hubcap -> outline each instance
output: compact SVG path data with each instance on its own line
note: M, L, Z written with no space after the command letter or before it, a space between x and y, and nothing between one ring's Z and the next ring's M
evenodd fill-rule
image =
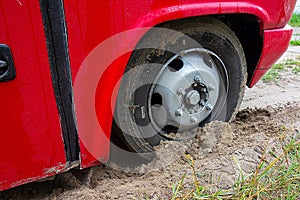
M148 103L149 117L151 122L158 132L162 132L161 130L167 129L172 126L172 130L185 131L197 127L201 121L208 117L213 110L217 102L219 95L220 84L222 84L222 79L218 67L224 69L227 77L226 69L221 59L217 55L210 51L205 49L196 48L183 51L175 55L169 59L159 72L150 91ZM151 102L158 102L152 99L157 98L161 99L158 104L154 104ZM214 60L218 61L218 65Z

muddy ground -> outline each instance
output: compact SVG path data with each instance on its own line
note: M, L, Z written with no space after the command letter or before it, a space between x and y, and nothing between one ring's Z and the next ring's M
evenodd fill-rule
M187 144L172 142L164 142L157 149L158 157L154 162L135 169L135 173L131 170L118 170L104 165L94 167L91 172L91 180L84 184L80 181L70 172L59 175L53 180L32 183L8 190L0 193L0 199L143 199L147 197L151 199L171 199L172 185L179 182L184 173L188 173L185 183L192 182L191 169L187 161L183 155L189 154L194 158L196 171L202 184L209 184L215 187L226 188L233 184L239 174L239 166L245 175L252 172L261 158L265 148L277 154L281 152L281 138L286 137L299 139L300 125L300 75L292 73L291 69L285 69L281 74L279 81L268 83L259 82L253 89L247 89L239 112L232 122L228 123L218 122L213 122L197 130L195 139ZM191 187L187 183L185 187ZM85 172L80 172L81 176Z

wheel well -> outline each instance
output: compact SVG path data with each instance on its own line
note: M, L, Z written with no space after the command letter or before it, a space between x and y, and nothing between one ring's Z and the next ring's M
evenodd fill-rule
M217 18L229 26L235 33L239 39L243 47L247 63L247 67L248 77L247 84L250 80L257 65L261 55L263 42L262 34L260 26L261 21L256 17L252 15L244 14L233 14L231 15L223 15L217 16Z
M247 82L248 84L253 74L254 70L257 65L261 55L263 42L262 41L261 23L260 19L253 15L247 14L226 14L222 15L210 15L210 17L216 18L224 23L232 29L235 33L242 45L245 55L247 63L248 78ZM171 23L185 23L193 21L197 21L198 17L192 17L190 18L178 19L176 20L165 22L156 26L160 27L167 27ZM202 17L204 16L199 16Z

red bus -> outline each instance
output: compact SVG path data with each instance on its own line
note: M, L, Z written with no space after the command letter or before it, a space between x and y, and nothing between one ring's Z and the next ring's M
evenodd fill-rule
M293 29L287 25L297 0L250 0L246 1L218 0L167 0L163 1L151 0L146 1L128 0L113 1L107 0L72 1L68 0L0 0L0 159L0 191L57 174L76 167L85 168L105 162L109 159L111 133L115 132L136 153L150 152L154 146L162 140L173 139L169 133L174 132L179 133L190 130L215 119L228 121L237 109L242 98L245 87L252 87L287 49Z

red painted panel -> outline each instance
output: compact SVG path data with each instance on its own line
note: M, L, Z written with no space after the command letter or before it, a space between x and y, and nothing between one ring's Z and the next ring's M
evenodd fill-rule
M52 175L62 170L66 162L59 117L54 95L51 78L41 13L40 12L39 1L19 0L21 1L4 0L0 0L0 43L6 44L11 48L16 68L16 79L9 82L0 83L0 190L1 190Z
M214 14L241 13L251 14L257 16L262 22L262 30L273 28L283 27L287 22L291 15L295 4L295 0L280 0L276 1L270 0L246 0L242 1L228 0L168 0L164 1L160 0L100 0L102 1L94 0L84 1L64 0L65 11L67 24L68 37L70 58L74 91L76 115L78 124L78 133L81 138L80 142L82 167L90 166L95 164L97 159L106 160L109 150L109 138L112 119L112 109L109 107L114 107L115 99L111 91L117 84L118 77L122 75L128 59L128 55L122 57L121 61L115 62L106 66L100 64L106 62L108 57L117 52L128 53L121 48L126 48L131 51L142 35L139 31L128 36L123 35L124 40L111 41L111 45L101 52L97 51L102 48L102 43L108 41L117 34L130 30L138 28L152 27L160 23L171 20L188 17ZM89 86L81 83L81 81L86 82L90 79L88 70L93 66L97 66L99 62L99 68L96 74L106 77L98 77L98 82L94 81ZM82 92L82 90L88 90L97 86L97 90L93 89L92 94ZM89 55L98 52L95 59L91 60ZM85 140L89 140L86 144ZM90 112L86 113L88 109Z
M250 82L249 87L253 87L268 70L283 54L287 49L291 38L293 29L288 25L287 25L283 28L279 29L265 30L263 36L264 34L263 45L262 54L258 64L252 77Z

